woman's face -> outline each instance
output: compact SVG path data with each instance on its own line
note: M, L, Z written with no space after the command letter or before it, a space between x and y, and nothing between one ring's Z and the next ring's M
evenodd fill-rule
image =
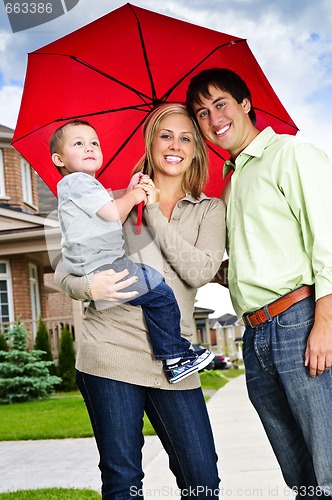
M182 176L191 164L195 153L194 127L191 119L184 115L177 113L166 117L161 121L152 145L152 155L154 167L154 175L159 174L175 177Z

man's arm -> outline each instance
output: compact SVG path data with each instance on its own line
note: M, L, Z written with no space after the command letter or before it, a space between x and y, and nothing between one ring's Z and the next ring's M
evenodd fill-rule
M325 370L329 370L332 365L332 294L319 298L316 303L315 316L314 324L308 339L305 355L305 366L309 366L309 372L311 377L322 374Z
M211 281L211 283L217 283L227 288L228 288L228 271L229 259L225 259L227 260L222 261L221 265L217 273Z

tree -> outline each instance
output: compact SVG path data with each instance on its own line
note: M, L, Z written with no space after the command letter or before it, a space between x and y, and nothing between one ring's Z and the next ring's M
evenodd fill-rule
M0 351L3 351L8 352L9 348L6 340L4 334L0 334Z
M30 401L48 398L54 391L54 386L62 380L57 377L50 375L48 368L51 362L41 360L43 351L35 350L29 352L27 342L28 333L23 324L18 321L12 329L5 333L5 337L9 345L9 352L1 351L2 362L0 364L0 403L9 403Z
M40 358L44 361L49 361L53 363L49 365L49 371L51 375L55 375L56 369L55 370L54 360L52 355L48 331L44 322L41 316L39 319L34 348L35 350L44 351Z
M60 341L60 345L58 362L57 373L62 380L59 386L60 389L66 392L76 389L75 370L75 352L74 348L73 337L70 331L66 325L65 325L62 330Z

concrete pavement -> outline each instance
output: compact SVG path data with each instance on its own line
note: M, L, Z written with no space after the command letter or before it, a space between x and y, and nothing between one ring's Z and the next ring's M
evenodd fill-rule
M232 380L223 388L214 394L208 403L208 409L211 420L219 458L219 469L222 480L220 497L233 500L254 499L269 500L275 498L279 500L292 500L294 496L284 483L280 470L259 420L247 397L244 375ZM98 452L93 438L77 439L9 442L0 442L0 492L51 487L88 488L100 491L100 481L98 465ZM180 494L172 474L169 470L167 457L157 437L148 435L143 450L143 464L145 473L144 492L146 500L166 497L169 500L179 500Z

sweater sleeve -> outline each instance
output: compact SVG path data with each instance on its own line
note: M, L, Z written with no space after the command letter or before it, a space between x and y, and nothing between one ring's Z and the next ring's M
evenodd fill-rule
M209 282L215 275L219 268L224 255L225 245L225 205L223 201L216 198L204 200L205 210L199 210L199 217L192 221L185 232L180 225L178 231L167 219L162 213L159 207L159 203L154 203L145 207L145 220L155 233L166 259L176 272L189 286L197 288ZM183 211L174 217L185 221L187 214ZM184 199L180 204L186 204Z
M61 259L57 265L55 271L55 281L60 288L69 296L73 299L80 300L91 300L89 294L93 278L93 274L85 275L81 277L76 276L71 274L67 272Z

